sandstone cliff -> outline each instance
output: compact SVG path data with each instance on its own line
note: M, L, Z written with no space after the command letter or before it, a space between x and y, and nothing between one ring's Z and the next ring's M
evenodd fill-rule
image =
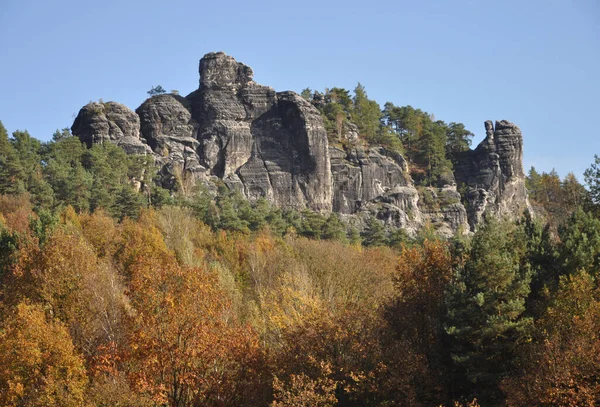
M486 137L474 150L468 151L460 155L454 169L457 182L463 186L470 227L475 228L485 213L501 216L513 217L522 215L523 211L530 208L525 185L525 178L522 161L523 157L523 141L521 131L519 127L505 120L495 122L495 128L491 121L485 121Z
M402 156L379 147L365 148L358 140L356 127L348 128L346 148L330 146L320 113L312 104L293 92L278 92L253 81L253 69L220 52L207 54L200 60L200 87L186 97L166 94L150 97L135 112L115 102L88 104L82 108L72 127L72 132L87 144L109 142L121 145L130 154L152 154L160 168L160 181L166 188L175 188L181 180L206 183L219 178L231 188L239 189L248 199L266 198L279 207L320 211L335 211L359 226L367 216L374 215L390 226L403 228L412 234L429 222L442 236L475 228L485 212L513 216L528 207L522 164L522 136L517 126L505 121L497 122L495 130L490 122L486 122L487 138L474 150L460 155L456 168L456 180L466 194L462 201L454 183L436 188L416 188L410 178L408 164Z

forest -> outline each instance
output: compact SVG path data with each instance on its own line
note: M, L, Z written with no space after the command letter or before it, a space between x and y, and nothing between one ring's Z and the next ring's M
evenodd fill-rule
M585 188L572 173L565 177L530 169L526 182L534 213L524 212L517 221L488 217L475 233L442 239L426 226L415 238L399 230L387 229L373 217L362 231L347 225L337 214L278 209L262 198L252 203L220 183L213 190L180 182L174 191L159 187L149 175L156 171L151 157L128 155L110 142L88 148L66 129L55 133L50 142L41 142L22 130L9 134L0 122L0 406L219 406L316 406L596 406L600 401L600 156L585 173ZM387 103L382 110L358 84L353 95L341 87L302 94L321 110L331 143L343 143L341 132L354 125L364 145L380 145L408 156L415 182L431 186L451 171L453 154L468 149L473 135L460 122L447 124L420 110Z

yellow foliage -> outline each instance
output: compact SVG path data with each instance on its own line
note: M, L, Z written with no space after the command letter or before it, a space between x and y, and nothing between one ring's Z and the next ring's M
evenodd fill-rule
M6 319L5 324L0 331L0 404L8 406L79 407L84 405L84 394L87 383L87 378L82 358L76 354L67 329L60 323L47 320L41 307L22 303L17 305L12 314Z

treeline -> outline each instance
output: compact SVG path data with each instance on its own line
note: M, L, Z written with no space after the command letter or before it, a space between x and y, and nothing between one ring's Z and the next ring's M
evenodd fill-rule
M412 178L419 184L432 186L452 180L452 164L455 154L469 149L473 135L462 123L452 122L448 124L440 120L436 120L433 115L410 106L399 107L390 102L385 103L383 110L376 101L369 99L364 87L359 83L355 88L352 96L347 89L335 87L322 92L303 89L302 96L313 103L321 112L331 144L348 144L347 136L354 131L360 138L360 142L383 146L390 150L401 153L409 160Z
M532 166L525 180L529 198L533 205L536 213L548 221L554 230L566 222L569 217L577 208L581 207L588 211L598 214L597 209L598 198L600 198L598 191L600 179L600 173L595 174L594 169L598 163L598 157L595 162L586 172L584 178L589 190L584 187L577 179L573 173L569 173L562 180L555 170L540 173Z
M600 287L600 219L577 209L556 236L528 216L515 224L490 219L471 237L448 242L434 239L402 245L400 250L382 247L365 248L333 240L308 239L289 232L280 237L266 226L254 233L215 231L197 219L193 209L172 206L142 210L137 220L117 221L102 210L80 215L70 205L51 217L36 215L25 195L0 196L0 404L32 406L404 406L452 405L477 399L481 405L547 406L562 405L594 405L600 401Z

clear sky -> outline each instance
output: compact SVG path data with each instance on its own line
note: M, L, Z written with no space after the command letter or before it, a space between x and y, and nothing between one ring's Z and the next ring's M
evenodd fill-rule
M521 126L524 136L526 171L532 165L542 172L555 168L562 177L572 170L579 178L600 151L600 2L596 0L457 0L421 1L287 0L267 1L109 0L0 0L0 118L9 132L26 129L37 139L49 140L55 129L70 127L79 109L91 100L117 101L134 109L141 104L154 84L185 95L198 87L198 60L207 52L222 51L253 67L257 82L282 90L322 89L335 86L353 89L359 80L366 88L368 95L382 105L387 101L423 109L441 120L463 122L476 136L475 145L484 137L483 121L507 119Z

